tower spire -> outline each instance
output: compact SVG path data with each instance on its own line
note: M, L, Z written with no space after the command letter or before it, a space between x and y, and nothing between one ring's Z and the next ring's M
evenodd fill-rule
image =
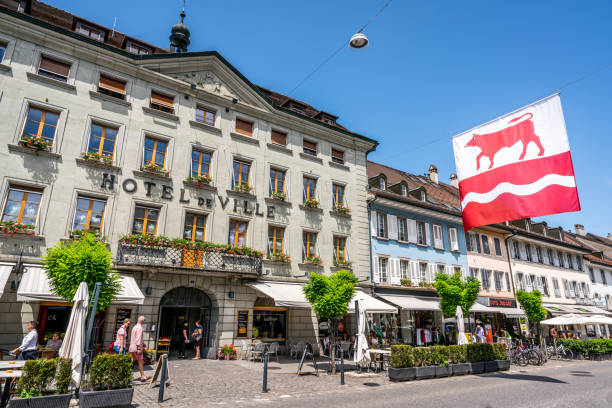
M172 28L170 38L169 36L171 50L178 53L187 52L187 48L190 43L190 33L189 29L185 26L184 21L186 16L185 9L185 0L183 0L183 6L182 10L180 14L180 23L174 25Z

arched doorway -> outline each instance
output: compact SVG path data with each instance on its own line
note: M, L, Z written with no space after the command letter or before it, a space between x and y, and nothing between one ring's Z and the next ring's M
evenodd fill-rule
M200 319L204 328L203 349L209 348L211 341L210 325L211 315L213 309L211 300L204 292L196 288L190 287L178 287L169 291L161 298L158 322L158 339L166 337L171 339L170 350L177 350L180 339L180 332L186 319L189 323L189 333L192 333L195 328L195 322ZM206 355L203 351L202 356ZM189 347L193 347L190 343Z

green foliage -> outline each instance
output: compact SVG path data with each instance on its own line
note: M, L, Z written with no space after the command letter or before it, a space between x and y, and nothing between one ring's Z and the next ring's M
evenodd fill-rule
M461 364L467 362L467 345L452 345L448 347L449 349L449 360L451 364Z
M391 367L397 368L414 367L413 351L413 347L409 345L391 345L391 352L390 363Z
M566 349L570 350L575 353L580 352L587 353L590 355L612 353L612 339L593 339L589 340L571 339L558 339L557 342L558 345L563 345Z
M68 389L71 381L72 371L72 360L63 358L57 358L58 364L58 370L56 378L56 394L64 394L68 393Z
M461 306L464 314L466 316L478 296L478 292L480 288L480 283L475 277L469 277L465 280L462 279L461 273L458 272L451 275L444 273L439 273L436 275L435 286L437 293L440 298L440 305L445 317L454 317L456 314L457 306Z
M391 346L391 350L390 365L395 368L415 367L420 367L434 365L460 364L468 362L479 362L497 360L508 360L505 343L474 343L474 344L463 345L421 347L412 347L408 345L399 345Z
M447 366L450 362L450 352L449 347L445 346L430 346L431 354L431 365L442 365Z
M577 339L565 339L561 338L556 340L558 345L562 345L567 349L572 351L573 352L585 352L586 350L586 341L581 340Z
M493 343L475 343L467 345L467 361L472 363L486 361L491 361L496 359L495 354L493 350Z
M19 380L16 391L20 398L29 398L46 395L51 393L49 386L55 378L56 388L55 394L67 394L70 381L72 359L55 358L57 359L49 359L27 360L23 369L24 374Z
M418 367L422 367L426 366L431 365L431 352L430 347L414 347L413 350L413 356L414 366Z
M96 391L103 390L119 389L128 388L132 377L132 361L130 355L114 354L98 354L94 359L90 371L89 384L89 388Z
M102 286L100 291L98 309L104 311L119 292L120 288L120 278L118 274L111 271L111 261L112 255L103 243L96 240L93 234L85 234L81 239L71 242L61 242L48 250L44 260L47 275L50 281L51 290L71 303L81 281L86 282L90 293L92 293L96 282L101 282Z
M504 360L508 359L508 356L505 343L492 343L492 354L493 360Z
M333 319L343 316L347 313L348 305L355 293L355 286L357 283L357 279L349 270L341 270L328 276L314 273L310 275L309 283L304 286L303 290L307 299L311 304L317 316Z
M531 292L527 292L519 289L516 293L516 297L519 302L523 308L529 320L535 322L539 322L545 319L547 315L547 311L542 306L541 298L541 294L539 291L535 290Z

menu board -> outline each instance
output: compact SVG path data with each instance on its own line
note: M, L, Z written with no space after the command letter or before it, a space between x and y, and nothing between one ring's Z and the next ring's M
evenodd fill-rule
M113 336L115 336L119 328L123 323L124 319L131 319L132 313L132 308L118 308L116 312L116 316L115 321Z
M247 310L237 311L237 332L236 337L240 338L241 337L248 337L248 329L249 311Z

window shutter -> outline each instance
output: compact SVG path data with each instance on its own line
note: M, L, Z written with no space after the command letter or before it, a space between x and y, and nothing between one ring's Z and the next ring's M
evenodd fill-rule
M542 254L542 260L544 264L549 265L550 265L550 261L547 248L542 248L541 252Z
M514 246L514 241L509 241L508 246L509 244L511 257L513 259L516 259L515 247Z
M435 281L435 277L437 273L437 265L432 263L429 263L428 266L429 274L428 278L428 282L432 283L433 282Z
M244 135L251 136L253 135L253 124L254 123L243 120L236 118L235 122L236 132Z
M511 291L511 286L510 281L509 274L510 273L506 272L505 273L506 291Z
M118 93L125 95L125 91L126 83L122 81L116 80L100 74L99 87Z
M553 256L554 266L560 266L559 253L558 251L554 250L553 251Z
M303 140L303 146L304 148L312 150L317 151L317 143L312 142L307 140Z
M377 236L377 212L375 211L371 211L370 214L370 221L371 235L373 236Z
M388 230L389 228L388 234L388 238L391 240L398 240L398 223L397 216L389 214L387 216Z
M375 283L379 283L380 281L380 275L379 262L379 258L378 256L374 256L373 259L373 264L374 262L373 269L373 282Z
M473 234L472 237L473 237L476 244L476 251L479 253L481 253L481 247L480 236L477 234Z
M407 219L408 231L408 241L412 243L416 243L417 242L417 238L416 221L413 219Z
M442 234L442 227L439 225L433 225L433 234L434 246L435 248L444 249L444 244Z
M412 284L420 282L419 281L419 275L418 266L418 262L414 261L410 261L411 281L414 283Z
M286 146L287 142L286 140L287 136L287 134L273 129L271 132L271 141L276 144Z
M400 285L401 275L399 261L400 260L396 258L392 258L390 259L391 269L391 284L392 284Z
M44 56L42 56L40 62L39 69L57 74L63 76L68 77L70 69L70 65Z
M465 238L467 251L473 251L473 249L471 243L470 236L469 232L465 232L464 235Z
M452 275L453 273L453 267L450 265L445 265L445 273L449 275Z
M166 106L170 108L174 108L174 98L171 96L166 95L159 93L155 91L151 91L151 102L154 103L161 105Z
M538 257L536 245L532 245L534 244L530 245L531 253L533 262L538 262L540 261Z
M332 157L340 160L344 161L344 152L341 151L336 149L332 149Z
M425 223L425 232L426 244L427 246L431 246L431 236L430 225L429 223Z
M455 228L449 228L449 236L450 240L451 250L455 251L459 251L459 246L457 229Z
M527 259L527 255L525 243L523 242L519 242L519 246L520 258L521 260L525 260Z

